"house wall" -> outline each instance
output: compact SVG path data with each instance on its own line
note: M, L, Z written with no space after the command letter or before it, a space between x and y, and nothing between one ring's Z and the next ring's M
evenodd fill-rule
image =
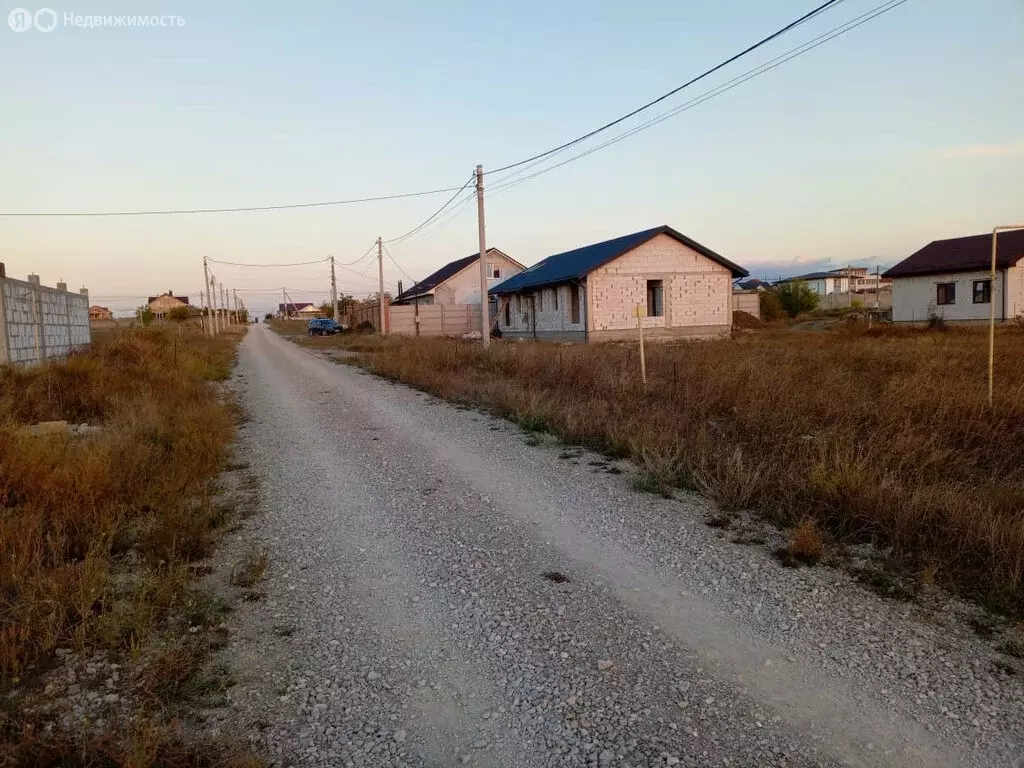
M894 278L892 291L893 320L897 322L926 322L931 314L953 321L980 321L989 319L990 304L973 304L973 281L989 279L990 271L979 271ZM1009 284L1007 315L1012 318L1024 311L1024 282L1020 268L999 271L992 293L997 319L1003 320L1003 298L1004 284ZM956 303L951 305L936 305L937 283L956 282Z
M434 293L434 304L480 304L480 284L479 261L477 260L435 288ZM488 277L488 289L522 271L521 267L503 255L492 252L487 255L487 263L497 267L501 270L501 277L497 279Z
M634 306L647 304L647 280L663 280L664 315L660 317L645 317L640 320L652 336L712 336L730 332L732 319L732 277L729 270L665 234L661 234L589 274L587 280L591 311L587 317L589 337L593 339L613 339L628 335L637 328L637 320L633 315Z
M497 309L498 327L505 338L535 338L545 340L585 341L586 337L586 326L587 288L582 283L578 289L580 310L578 322L573 324L571 314L570 285L541 289L529 294L521 294L500 298ZM505 323L505 306L511 302L509 315L511 322ZM534 328L534 302L536 302L536 328ZM555 309L556 292L558 297L558 305Z
M187 306L177 298L169 296L161 296L154 299L148 306L155 316L162 317L168 313L173 307L180 306Z

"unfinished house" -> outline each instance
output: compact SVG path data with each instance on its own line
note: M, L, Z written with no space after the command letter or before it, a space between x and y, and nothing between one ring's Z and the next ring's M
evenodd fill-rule
M678 338L712 337L729 333L732 321L732 280L749 275L747 271L670 227L662 226L554 255L490 289L492 295L498 297L497 326L503 337L577 341L612 340L636 336L639 319L649 337Z

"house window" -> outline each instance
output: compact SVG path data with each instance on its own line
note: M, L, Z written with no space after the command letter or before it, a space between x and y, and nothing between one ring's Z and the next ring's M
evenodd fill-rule
M511 298L505 299L504 314L504 323L507 328L511 325L511 306L512 302Z
M955 292L956 282L948 282L946 283L938 283L936 286L937 291L936 296L936 305L951 305L955 304Z
M580 293L578 285L569 285L570 303L570 308L571 322L574 324L580 324Z
M488 265L488 270L490 273L492 278L497 279L501 278L501 269L493 265Z
M973 281L973 303L978 304L987 304L991 302L991 279L977 280Z
M660 317L664 315L663 291L663 280L647 280L647 313L648 317Z
M555 287L553 290L554 300L554 310L557 311L559 310L559 288Z

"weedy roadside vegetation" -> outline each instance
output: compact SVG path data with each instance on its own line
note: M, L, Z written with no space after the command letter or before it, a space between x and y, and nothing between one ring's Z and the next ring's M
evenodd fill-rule
M997 389L994 409L986 406L986 338L979 330L952 327L941 332L924 329L849 324L827 332L804 333L770 330L718 341L649 345L647 355L648 387L639 382L637 351L631 345L562 345L539 343L494 343L486 350L478 343L439 339L346 335L316 345L362 352L354 361L372 371L457 402L486 407L518 423L537 424L566 441L639 463L643 490L692 489L712 498L724 509L753 509L782 527L800 526L805 542L872 542L891 552L891 560L914 573L928 569L936 581L997 611L1024 616L1024 359L1024 334L1017 328L1000 329L996 344ZM805 550L795 539L794 552Z
M212 500L212 479L224 468L235 429L235 415L219 382L229 377L240 331L211 338L194 331L150 327L119 330L95 340L90 350L66 360L32 368L0 367L0 690L5 704L0 731L0 760L29 765L193 766L246 765L249 758L228 749L197 750L179 742L171 729L148 711L136 712L131 722L106 734L62 734L21 718L18 704L60 647L68 652L101 651L138 657L163 629L162 623L175 611L203 624L221 608L192 588L193 562L209 555L227 514ZM149 672L156 697L186 678L188 665L168 658L163 677L158 662ZM58 420L91 425L86 433L63 430L34 435L27 425Z

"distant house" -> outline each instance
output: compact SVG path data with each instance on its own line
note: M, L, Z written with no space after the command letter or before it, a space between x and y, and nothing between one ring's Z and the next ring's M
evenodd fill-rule
M109 308L95 305L89 307L89 321L96 321L113 320L113 313Z
M324 314L319 307L312 304L310 304L299 309L298 314L299 316L304 318L323 317Z
M393 306L413 304L428 305L436 304L453 305L480 304L480 292L479 252L469 256L450 262L400 294L391 302ZM486 271L489 288L523 271L525 267L497 248L488 248L487 253Z
M732 317L732 279L747 276L749 272L670 227L662 226L551 256L489 290L499 298L498 327L504 337L590 341L634 337L637 326L636 310L639 306L646 334L655 337L708 337L730 332Z
M175 296L171 290L158 296L148 298L148 307L156 319L164 319L170 311L172 309L179 306L190 306L188 296Z
M775 283L780 284L800 280L807 283L811 290L822 296L838 293L862 293L870 291L885 290L891 282L879 278L866 267L845 267L837 269L804 274L782 279Z
M734 290L750 291L754 290L761 291L771 289L771 284L765 281L755 278L749 278L749 279L737 281L734 285Z
M278 306L278 314L285 316L299 315L304 310L314 305L310 302L295 302L286 304L280 303Z
M996 285L991 284L992 233L934 241L909 256L883 274L893 281L893 320L899 322L926 321L933 316L953 321L988 321L993 300L996 320L1004 321L1024 314L1024 230L999 233L997 240Z

